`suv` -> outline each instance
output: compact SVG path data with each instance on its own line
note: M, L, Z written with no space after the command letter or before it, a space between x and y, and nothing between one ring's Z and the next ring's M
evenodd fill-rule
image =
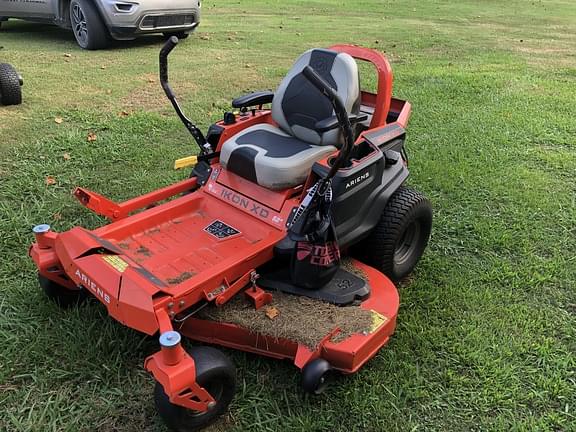
M130 40L142 34L161 33L167 36L175 35L183 39L199 25L201 0L47 0L43 1L13 0L0 0L0 24L10 18L19 18L32 21L53 23L62 27L72 30L80 47L91 50L104 48L111 37L118 40Z

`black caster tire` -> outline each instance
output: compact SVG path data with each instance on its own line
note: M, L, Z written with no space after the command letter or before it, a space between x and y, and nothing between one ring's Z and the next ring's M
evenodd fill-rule
M180 41L189 37L189 33L185 32L166 32L162 35L167 39L168 39L173 36L176 36Z
M22 94L21 90L22 80L17 71L10 64L0 63L0 105L19 105L22 101Z
M321 358L318 358L305 365L302 371L302 387L305 392L311 394L318 395L324 392L328 384L328 379L333 370L333 369L329 362Z
M226 411L235 394L236 380L235 367L226 355L214 348L205 346L191 347L188 352L195 362L196 374L196 381L212 395L216 402L215 406L208 411L203 413L193 411L171 403L161 384L157 382L154 391L154 396L156 408L160 416L168 427L175 432L192 432L200 430L213 422Z
M64 309L68 309L81 304L86 300L88 296L84 289L73 290L58 284L55 282L39 274L38 274L39 283L45 294L48 298L59 306Z
M90 0L72 0L69 7L70 19L74 35L79 46L84 49L89 50L96 50L104 48L109 45L109 33L95 5Z
M415 190L402 186L390 198L377 225L369 236L359 244L356 250L361 251L362 260L384 273L393 281L398 282L411 273L423 254L428 242L431 233L433 213L431 204L427 198Z

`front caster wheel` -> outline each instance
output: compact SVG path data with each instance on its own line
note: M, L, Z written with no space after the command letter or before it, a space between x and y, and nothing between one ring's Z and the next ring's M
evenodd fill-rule
M187 353L194 359L196 371L196 382L204 388L215 399L216 403L212 408L205 412L197 412L171 403L161 384L157 382L154 392L155 405L160 416L168 427L175 432L191 432L200 430L210 424L226 411L234 396L236 379L235 368L231 361L220 351L213 347L192 347Z
M328 384L328 377L332 370L330 363L323 359L319 358L307 363L302 371L302 387L305 392L312 394L319 395L325 390Z
M59 284L39 274L38 277L40 285L47 297L63 309L67 309L81 304L87 297L86 291L83 289L70 289Z

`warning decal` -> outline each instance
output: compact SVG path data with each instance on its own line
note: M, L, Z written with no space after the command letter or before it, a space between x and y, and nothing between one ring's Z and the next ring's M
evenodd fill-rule
M381 314L373 310L371 310L372 314L372 325L370 329L369 333L373 333L375 332L383 325L388 321L388 318Z
M116 255L103 255L103 259L110 265L119 272L123 273L129 265L128 263L118 256Z

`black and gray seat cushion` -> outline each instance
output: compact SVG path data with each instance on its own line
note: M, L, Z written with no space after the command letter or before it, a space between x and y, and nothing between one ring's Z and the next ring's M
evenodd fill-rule
M315 123L335 115L331 103L301 73L308 64L327 81L336 91L350 114L358 114L360 106L360 91L357 65L353 58L347 54L323 49L313 49L304 53L295 63L276 91L272 105L272 117L280 128L267 124L261 124L250 127L227 140L221 148L220 161L225 168L262 186L274 190L296 186L305 180L313 164L334 151L343 144L343 138L340 128L321 133L315 129Z
M279 190L295 186L304 182L308 175L313 164L336 150L335 146L318 146L307 143L296 138L269 124L263 124L250 127L239 133L226 142L221 149L220 159L225 168L268 189Z

